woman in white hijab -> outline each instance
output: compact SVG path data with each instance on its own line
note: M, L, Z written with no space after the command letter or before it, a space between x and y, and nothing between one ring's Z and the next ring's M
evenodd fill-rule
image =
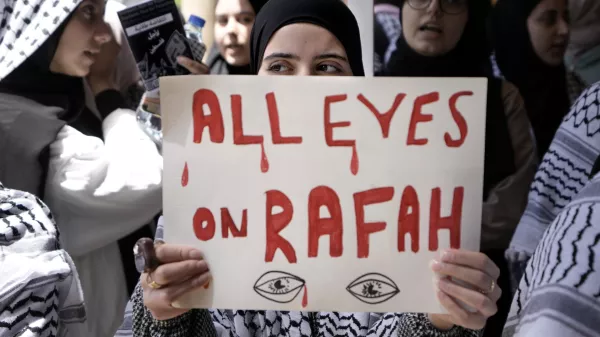
M78 336L101 337L112 335L120 323L127 298L126 282L117 241L149 222L161 210L162 158L153 141L139 128L134 111L130 110L114 79L114 57L103 58L101 53L118 53L118 45L111 43L112 31L104 21L105 0L0 0L0 6L4 8L0 31L0 179L7 187L29 192L39 197L51 207L61 230L61 241L77 267L85 297L87 314L86 331ZM85 104L84 77L93 94L99 117L95 117Z

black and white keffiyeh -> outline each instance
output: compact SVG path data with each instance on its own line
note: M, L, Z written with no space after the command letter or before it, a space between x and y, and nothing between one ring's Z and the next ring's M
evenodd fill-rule
M5 188L0 182L0 336L14 336L31 337L44 336L72 337L85 335L84 324L86 317L81 287L75 267L69 255L60 248L58 229L47 206L36 197L28 193Z
M0 6L4 10L0 19L0 81L4 78L33 54L52 34L75 9L80 4L82 0L0 0Z

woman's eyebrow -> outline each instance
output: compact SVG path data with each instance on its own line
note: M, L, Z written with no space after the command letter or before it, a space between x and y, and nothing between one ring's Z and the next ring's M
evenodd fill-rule
M550 8L545 10L540 13L540 16L551 15L558 15L559 13L560 12L556 9Z
M278 58L289 59L293 59L298 60L301 58L300 57L294 54L288 53L275 52L263 58L265 59L263 60L269 60Z
M348 62L347 58L336 53L325 53L314 57L313 60L334 59L339 59L337 60Z
M241 11L243 12L227 13L215 13L215 16L218 18L225 18L229 16L230 15L243 15L252 16L256 15L252 12L250 11Z

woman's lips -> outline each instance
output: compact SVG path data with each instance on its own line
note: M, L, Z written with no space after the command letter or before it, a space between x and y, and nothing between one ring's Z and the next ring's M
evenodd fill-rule
M98 53L93 52L89 51L84 51L83 56L91 62L95 62L97 57Z
M566 49L567 49L567 45L562 43L558 44L555 44L550 47L550 50L555 53L565 53Z
M423 34L426 38L436 38L442 35L443 31L441 27L438 23L433 21L430 21L423 24L419 27L419 32Z
M243 46L241 45L230 45L226 46L226 51L228 51L230 53L235 54L239 53L243 51Z
M442 35L443 32L442 29L436 26L428 25L424 25L419 28L420 33L424 35L427 38L436 38Z

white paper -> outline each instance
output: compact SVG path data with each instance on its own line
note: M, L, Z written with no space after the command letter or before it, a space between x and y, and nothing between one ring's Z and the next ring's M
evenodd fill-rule
M440 187L441 217L450 216L455 188L464 187L460 221L460 248L479 250L481 222L486 94L487 79L419 78L296 77L218 76L161 77L161 104L163 109L164 151L164 195L165 237L167 242L195 246L203 251L213 276L210 286L182 299L177 305L185 307L210 307L226 309L262 309L359 312L442 312L434 294L429 261L450 245L449 230L439 230L439 248L429 251L430 203L433 188ZM309 226L308 209L310 191L319 186L327 186L337 194L341 208L343 253L338 257L330 256L330 235L320 236L317 257L308 257ZM281 209L268 210L266 204L268 190L278 190L285 194L293 204L293 219L280 233L294 248L297 261L291 264L280 250L276 250L273 261L266 262L267 213L279 213ZM357 225L354 194L377 188L393 189L391 200L364 206L364 221L369 222L386 221L385 230L368 235L369 257L358 258ZM405 235L405 252L398 251L398 218L403 192L408 185L413 187L419 202L419 250L415 254L411 249L411 235ZM199 91L217 95L222 116L224 135L221 143L212 143L208 126L204 129L201 143L194 143L193 114L218 116L206 107L192 108ZM358 163L356 175L352 171L352 147L328 147L325 138L325 96L348 95L345 100L330 105L331 123L350 121L351 126L333 129L333 140L355 140ZM232 102L233 95L240 95L244 135L263 136L265 157L268 161L268 171L264 173L260 145L234 145ZM439 101L422 106L422 115L431 115L432 121L416 124L415 139L427 139L427 145L406 145L416 97L439 92ZM266 98L270 92L276 97L281 135L302 137L302 144L273 144ZM205 242L199 239L193 225L194 216L199 208L206 208L214 215L215 229L213 238ZM247 210L247 237L222 237L221 208L227 208L235 225L240 229L243 210ZM382 113L390 109L398 96L402 99L389 124L389 136L385 138L377 118L358 98L360 94ZM462 136L450 108L450 97L460 92L454 108L466 123L466 136L461 146L449 148L444 136L457 141ZM326 207L322 207L313 217L330 217Z

